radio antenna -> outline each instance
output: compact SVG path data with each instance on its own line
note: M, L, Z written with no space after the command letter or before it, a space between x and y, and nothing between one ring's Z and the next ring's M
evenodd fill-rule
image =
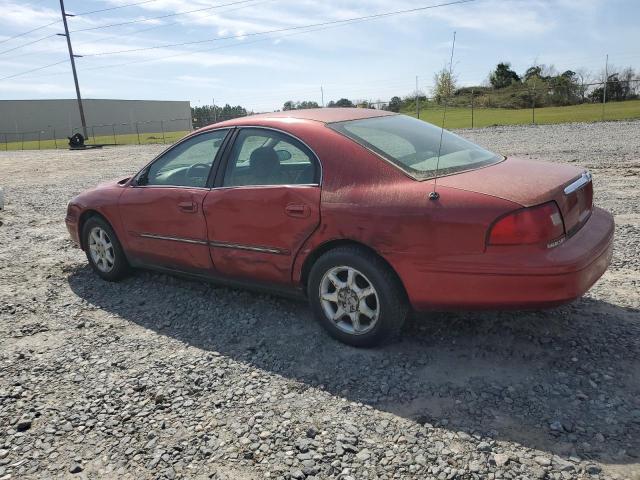
M447 108L449 98L453 86L452 75L452 68L456 37L456 33L454 30L453 36L453 40L450 59L448 76L447 80L447 94L445 98L441 129L436 167L433 188L432 192L428 195L430 200L437 200L440 196L436 189L437 188L437 184L439 168L439 164L441 153Z

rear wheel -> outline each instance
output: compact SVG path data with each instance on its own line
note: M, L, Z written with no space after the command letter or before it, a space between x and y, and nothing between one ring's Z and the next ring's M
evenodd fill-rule
M105 220L100 217L95 216L90 218L85 222L82 232L86 256L93 270L102 278L109 281L116 281L125 277L129 272L130 267L127 261L120 243L115 233L109 224Z
M405 320L407 312L407 304L404 292L394 273L381 258L366 250L358 247L347 246L337 248L326 253L316 261L310 272L308 286L308 296L314 313L322 325L334 338L351 345L361 347L373 346L392 339L398 334Z

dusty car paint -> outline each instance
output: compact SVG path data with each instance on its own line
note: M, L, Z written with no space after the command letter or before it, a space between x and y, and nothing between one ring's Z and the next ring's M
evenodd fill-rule
M329 246L350 241L367 247L385 259L398 276L414 309L449 308L515 308L554 305L579 297L603 274L610 262L613 239L613 219L609 213L591 206L592 184L574 195L565 195L562 190L584 172L577 167L509 158L494 165L438 179L438 201L428 200L434 180L417 181L386 160L326 126L326 122L385 115L389 112L354 109L322 109L259 115L216 124L194 133L222 128L265 127L281 130L305 143L318 157L323 168L319 186L278 186L258 188L208 186L202 189L137 187L134 181L89 190L72 201L67 221L72 237L78 240L82 216L93 209L110 221L132 262L225 278L280 285L304 292L309 265ZM496 220L510 211L555 200L564 218L568 238L552 249L545 245L487 246L487 232ZM302 209L305 215L286 215L290 204ZM192 204L190 211L180 211L180 205Z

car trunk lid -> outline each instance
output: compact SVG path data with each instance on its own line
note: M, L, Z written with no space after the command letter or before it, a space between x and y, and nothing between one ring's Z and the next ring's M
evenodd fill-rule
M449 187L490 195L515 202L525 207L537 205L550 201L556 202L563 216L566 232L569 236L579 229L589 217L592 209L592 184L590 175L583 169L568 165L550 163L510 157L500 163L476 170L448 176L438 179L438 184Z

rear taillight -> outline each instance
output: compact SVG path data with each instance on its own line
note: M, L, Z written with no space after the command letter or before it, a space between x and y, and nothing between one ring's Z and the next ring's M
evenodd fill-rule
M488 245L511 245L534 244L544 244L550 248L559 244L564 240L564 225L562 216L556 203L552 201L538 206L520 209L498 219L489 230Z

